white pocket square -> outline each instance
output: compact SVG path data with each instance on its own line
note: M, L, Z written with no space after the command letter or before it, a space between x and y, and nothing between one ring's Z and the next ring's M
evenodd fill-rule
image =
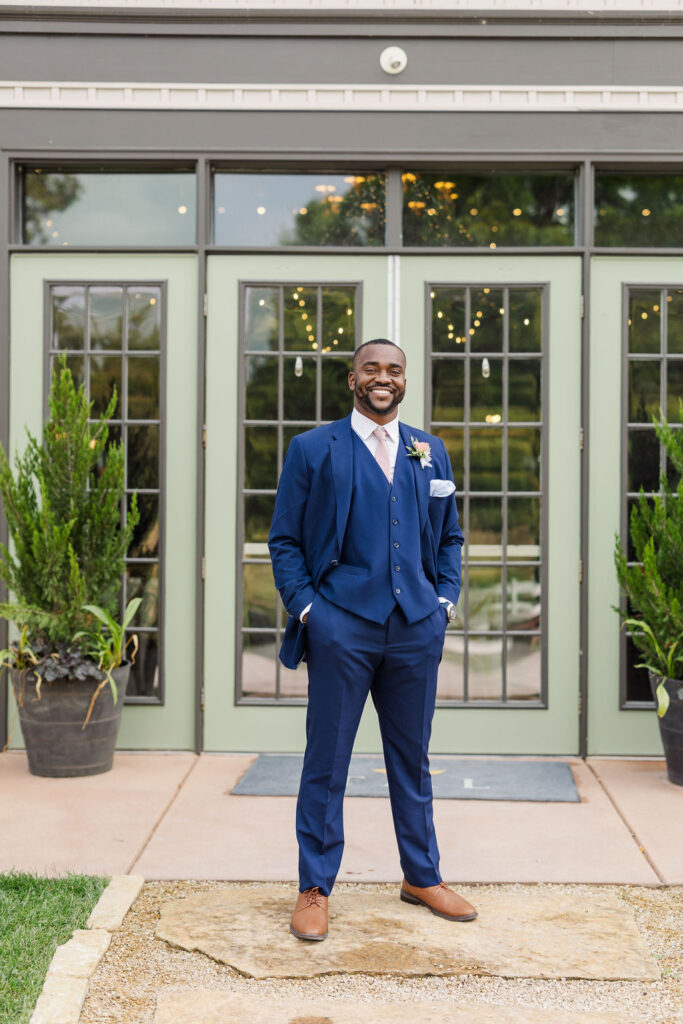
M456 486L451 480L432 479L430 482L430 497L447 497L454 493Z

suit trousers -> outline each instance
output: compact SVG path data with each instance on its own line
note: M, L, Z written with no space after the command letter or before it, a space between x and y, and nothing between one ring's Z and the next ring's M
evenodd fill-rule
M317 593L307 618L308 704L306 722L306 748L296 810L296 830L299 849L299 891L318 885L325 896L330 894L340 866L344 844L343 803L352 748L369 691L379 718L392 814L402 868L407 882L420 888L440 883L439 854L433 822L432 789L428 752L436 694L438 668L442 655L447 619L442 605L422 620L409 625L398 604L381 626L335 605Z

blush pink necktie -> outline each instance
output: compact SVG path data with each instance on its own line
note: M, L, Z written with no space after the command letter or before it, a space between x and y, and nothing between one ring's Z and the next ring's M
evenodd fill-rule
M391 464L389 448L387 441L390 435L386 429L380 425L373 431L373 435L377 438L377 444L375 452L375 458L390 483L392 482Z

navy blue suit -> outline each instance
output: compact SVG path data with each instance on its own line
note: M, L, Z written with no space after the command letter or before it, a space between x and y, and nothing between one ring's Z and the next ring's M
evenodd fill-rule
M368 692L377 708L401 865L408 883L418 886L435 885L441 880L432 817L432 791L427 754L447 617L439 595L457 604L460 592L462 535L454 496L430 496L431 480L453 480L449 458L441 439L399 423L400 440L391 484L371 453L352 428L349 416L292 438L279 483L269 541L275 583L290 617L279 656L290 669L306 659L309 679L305 758L297 808L300 890L316 885L328 896L338 872L343 849L343 798L354 739ZM431 467L407 453L412 437L431 444ZM303 609L312 602L305 625L298 620Z

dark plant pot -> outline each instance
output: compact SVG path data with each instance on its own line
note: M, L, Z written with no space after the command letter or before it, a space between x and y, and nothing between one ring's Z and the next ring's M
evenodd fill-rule
M34 775L52 777L72 777L99 774L111 769L130 669L130 662L125 662L111 672L117 687L118 700L114 706L111 688L108 681L96 698L88 724L82 728L96 685L91 681L59 681L41 686L41 699L36 699L35 679L28 674L23 687L23 700L18 710L28 758L29 770ZM18 704L22 683L18 670L9 668L13 689Z
M668 777L671 782L678 785L683 785L683 680L676 680L656 675L652 672L648 672L653 697L656 699L655 691L659 683L663 680L670 699L670 704L664 716L658 719L660 732L666 760Z

